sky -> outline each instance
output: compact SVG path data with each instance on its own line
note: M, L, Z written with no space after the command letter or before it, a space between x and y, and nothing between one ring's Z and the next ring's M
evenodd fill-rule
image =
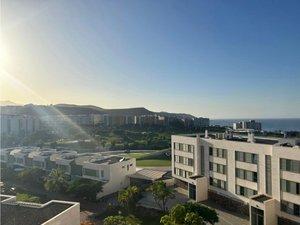
M300 0L280 1L252 1L234 0L226 1L214 0L210 1L142 0L89 0L85 1L73 0L34 1L28 0L1 0L1 100L8 100L22 104L30 103L41 104L72 103L84 105L91 104L106 108L145 107L153 111L181 112L213 118L300 118Z

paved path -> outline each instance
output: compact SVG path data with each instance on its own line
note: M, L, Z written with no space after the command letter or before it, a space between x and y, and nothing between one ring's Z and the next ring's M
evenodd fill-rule
M215 209L219 216L219 222L216 224L219 225L249 225L249 218L225 209L220 207L219 205L214 202L210 201L206 201L204 202L200 202L203 204L210 207Z
M153 198L153 197L152 193L148 192L144 193L143 192L143 197L138 203L138 204L147 208L151 208L161 210L155 202ZM174 199L170 199L167 203L167 208L169 209L176 205L177 204L184 203L188 201L189 199L185 195L175 192L175 197Z
M201 203L207 206L215 209L219 216L219 221L220 222L215 225L249 225L249 219L246 217L236 213L232 212L220 207L219 205L211 201L205 201ZM155 202L151 193L147 192L143 194L143 198L137 203L140 205L149 208L159 209L159 208ZM175 199L168 200L167 206L168 210L177 204L181 204L189 201L188 197L185 195L175 192Z

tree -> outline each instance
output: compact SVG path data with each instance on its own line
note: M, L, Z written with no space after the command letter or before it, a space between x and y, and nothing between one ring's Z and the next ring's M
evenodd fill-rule
M135 217L131 215L129 216L124 217L124 216L119 215L117 216L110 216L104 219L104 225L141 225L141 221Z
M135 186L131 186L126 189L122 190L118 193L118 201L122 206L128 210L128 212L132 212L135 207L135 205L137 201L138 196L140 192L138 188Z
M175 197L174 192L173 190L167 187L163 181L159 181L150 186L149 190L152 192L153 196L154 199L156 203L162 211L166 211L167 209L166 205L169 199L173 198Z
M66 174L62 170L58 169L55 169L50 172L50 174L46 177L45 181L46 181L44 185L46 190L54 192L62 192L66 191L68 187L68 183Z
M199 203L195 203L189 202L185 204L185 209L186 207L187 212L192 212L197 214L202 217L204 221L211 223L209 224L214 224L218 222L219 222L218 214L217 214L215 210L205 206Z
M81 179L74 180L70 185L67 191L68 193L72 194L77 197L85 199L92 201L96 201L97 197L97 195L101 190L102 192L103 184L102 182L101 182L83 178L79 178Z
M188 212L184 205L177 204L177 205L173 207L170 211L170 213L166 215L161 218L160 223L164 225L205 225L205 224L202 218L197 214L198 213Z
M40 198L38 197L23 193L17 193L16 198L17 201L26 202L40 203Z
M187 213L185 207L183 205L177 204L177 205L173 207L170 211L170 215L172 219L175 223L176 224L183 224L185 220L185 216Z
M185 219L184 224L189 225L205 225L204 221L198 214L194 213L188 213L185 215Z
M20 181L29 185L40 186L42 186L44 181L45 173L42 169L34 167L35 168L27 168L20 172L17 176Z

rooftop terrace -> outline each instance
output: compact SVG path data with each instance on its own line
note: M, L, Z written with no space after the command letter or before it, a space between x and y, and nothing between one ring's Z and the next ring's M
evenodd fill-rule
M0 204L1 208L1 225L40 225L54 217L67 209L71 207L76 203L56 201L51 201L45 204L27 203L22 202L10 201L6 202L8 196L1 196L1 200L2 200ZM12 198L15 196L11 196Z
M123 161L127 160L126 158L118 156L113 156L111 157L106 158L95 160L91 159L90 162L100 164L112 164Z

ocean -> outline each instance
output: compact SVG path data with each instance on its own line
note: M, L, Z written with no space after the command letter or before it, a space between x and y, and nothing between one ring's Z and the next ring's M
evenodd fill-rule
M288 119L255 119L255 121L261 122L262 126L262 130L269 131L299 131L300 133L300 118L292 118ZM210 125L230 126L235 122L238 122L244 120L250 120L248 119L214 119L210 120Z

